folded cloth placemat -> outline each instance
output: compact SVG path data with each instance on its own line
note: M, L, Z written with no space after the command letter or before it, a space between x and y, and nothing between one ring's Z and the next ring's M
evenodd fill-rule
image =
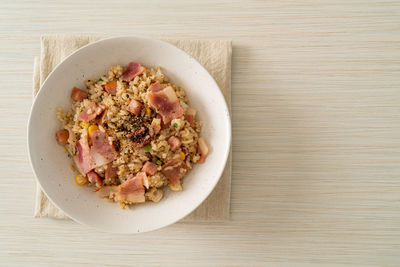
M192 56L200 62L214 78L219 86L223 94L230 109L231 97L231 63L232 45L230 40L211 40L161 39L176 46ZM87 35L44 35L41 39L41 52L40 57L36 57L34 63L34 76L33 74L34 96L38 91L40 86L44 81L52 70L66 57L79 48L92 42L111 36ZM193 212L182 220L184 222L202 222L224 221L229 220L231 179L231 152L224 171L218 184L208 198ZM68 219L68 217L51 203L42 191L39 185L37 185L36 201L34 217L46 217L62 219Z

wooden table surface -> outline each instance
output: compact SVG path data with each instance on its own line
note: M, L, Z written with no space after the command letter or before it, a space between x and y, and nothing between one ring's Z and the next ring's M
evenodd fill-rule
M159 1L25 1L3 0L0 4L0 77L2 84L0 92L0 266L42 266L146 266L268 266L373 265L400 266L400 1L358 1L354 0L304 1ZM231 221L224 223L179 223L158 231L132 236L101 233L73 222L33 218L35 182L28 160L26 145L26 125L31 102L33 57L39 53L39 36L44 33L69 33L99 33L177 38L233 39L232 93L233 137L233 171L231 204Z

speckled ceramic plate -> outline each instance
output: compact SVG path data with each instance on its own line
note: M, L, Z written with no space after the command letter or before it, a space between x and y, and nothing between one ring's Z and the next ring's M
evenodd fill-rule
M56 206L77 222L109 232L132 233L151 231L171 224L183 218L199 206L212 191L222 174L228 156L231 139L231 126L229 112L223 96L214 79L194 58L172 45L158 40L133 37L119 37L102 40L88 45L76 51L56 67L43 84L33 104L28 125L28 147L31 164L38 182L46 195ZM62 152L54 137L60 125L56 117L56 109L60 106L66 109L70 106L70 93L73 86L84 88L84 79L101 76L110 66L118 64L125 65L131 61L139 62L148 67L161 66L165 74L176 84L185 88L190 103L198 112L197 118L203 121L202 136L207 140L211 151L205 163L196 165L183 180L183 192L173 192L166 188L162 202L137 205L125 210L120 209L118 205L100 198L92 192L93 188L77 186L74 180L75 173L71 170L71 160Z

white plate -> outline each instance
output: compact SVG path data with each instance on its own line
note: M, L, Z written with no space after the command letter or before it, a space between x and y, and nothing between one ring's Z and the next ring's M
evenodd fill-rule
M33 104L28 125L28 147L31 164L38 182L46 195L56 206L77 222L109 232L132 233L151 231L171 224L183 218L199 206L211 192L221 176L228 156L231 139L231 128L229 112L223 96L217 84L211 76L194 58L172 45L158 40L134 37L120 37L102 40L88 45L76 51L56 67L43 84ZM191 105L199 112L197 118L204 122L201 134L209 144L211 151L204 164L197 164L184 179L182 192L173 192L167 189L161 202L137 205L125 210L120 209L118 205L100 198L92 192L92 188L78 186L74 180L75 173L71 170L71 159L67 157L55 140L55 132L61 127L56 117L56 110L60 105L65 110L71 106L70 94L73 87L84 88L84 80L88 78L96 78L107 72L112 65L120 64L126 66L130 61L139 62L148 67L160 66L171 81L185 89Z

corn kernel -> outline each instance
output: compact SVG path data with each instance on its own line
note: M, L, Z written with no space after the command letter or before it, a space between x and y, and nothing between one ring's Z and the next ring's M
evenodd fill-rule
M84 127L88 124L86 122L82 122L81 125L82 128L86 128Z
M82 185L86 184L87 180L87 178L81 174L77 174L75 177L75 181L78 185L82 186Z
M99 129L97 125L90 125L88 128L88 133L91 138L92 133L97 130Z
M149 115L151 114L151 111L149 107L146 107L146 114Z
M180 154L181 155L181 159L182 161L185 160L185 156L186 157L184 152L181 151Z
M67 150L65 147L62 149L62 153L63 151L64 153L68 151Z

